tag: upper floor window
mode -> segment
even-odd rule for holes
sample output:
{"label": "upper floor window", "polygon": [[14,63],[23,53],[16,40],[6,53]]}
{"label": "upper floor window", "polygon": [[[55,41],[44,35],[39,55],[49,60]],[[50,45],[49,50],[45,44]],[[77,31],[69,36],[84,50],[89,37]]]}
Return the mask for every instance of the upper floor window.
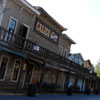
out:
{"label": "upper floor window", "polygon": [[61,46],[59,46],[59,52],[58,50],[59,55],[63,56],[63,47]]}
{"label": "upper floor window", "polygon": [[64,49],[63,55],[66,59],[68,56],[68,50],[66,49]]}
{"label": "upper floor window", "polygon": [[2,81],[5,77],[7,66],[8,62],[8,58],[7,57],[3,57],[1,58],[0,71],[0,79],[2,79]]}
{"label": "upper floor window", "polygon": [[16,19],[11,17],[9,23],[8,30],[10,33],[14,33],[15,31],[16,26],[17,24],[17,20]]}
{"label": "upper floor window", "polygon": [[20,64],[22,63],[18,60],[16,60],[15,63],[13,71],[12,79],[13,81],[17,81],[19,76],[20,68]]}

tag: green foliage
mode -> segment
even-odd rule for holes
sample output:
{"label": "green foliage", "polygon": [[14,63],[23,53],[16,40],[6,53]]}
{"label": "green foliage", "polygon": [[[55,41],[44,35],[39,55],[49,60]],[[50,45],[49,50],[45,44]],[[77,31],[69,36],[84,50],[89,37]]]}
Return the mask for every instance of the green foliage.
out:
{"label": "green foliage", "polygon": [[95,72],[96,72],[98,77],[100,77],[100,60],[95,67]]}

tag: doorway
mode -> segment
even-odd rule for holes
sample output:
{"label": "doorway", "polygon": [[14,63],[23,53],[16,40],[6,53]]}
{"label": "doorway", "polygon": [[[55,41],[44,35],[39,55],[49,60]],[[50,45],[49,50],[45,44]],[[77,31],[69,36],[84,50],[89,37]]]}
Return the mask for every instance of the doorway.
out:
{"label": "doorway", "polygon": [[29,30],[29,26],[28,26],[25,24],[24,23],[21,27],[21,34],[20,35],[24,38],[26,38]]}
{"label": "doorway", "polygon": [[29,26],[25,24],[22,24],[19,31],[19,35],[23,38],[18,38],[21,40],[19,40],[21,44],[22,49],[25,45],[25,39],[27,38],[29,30]]}
{"label": "doorway", "polygon": [[25,73],[24,84],[24,89],[27,89],[31,83],[33,72],[34,65],[32,64],[27,64],[27,69]]}

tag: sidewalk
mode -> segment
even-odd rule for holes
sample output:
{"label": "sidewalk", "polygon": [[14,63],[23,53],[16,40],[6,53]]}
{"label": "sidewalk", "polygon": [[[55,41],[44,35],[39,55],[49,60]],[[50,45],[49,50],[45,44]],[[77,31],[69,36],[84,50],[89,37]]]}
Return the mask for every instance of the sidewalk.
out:
{"label": "sidewalk", "polygon": [[46,95],[48,94],[45,95],[45,94],[41,95],[36,95],[35,97],[31,97],[22,95],[0,95],[0,100],[100,100],[100,95],[74,95],[70,96],[62,94],[48,95],[50,94]]}
{"label": "sidewalk", "polygon": [[0,95],[26,95],[26,91],[22,91],[22,90],[16,92],[16,90],[12,90],[6,89],[7,90],[3,89],[4,90],[0,89]]}

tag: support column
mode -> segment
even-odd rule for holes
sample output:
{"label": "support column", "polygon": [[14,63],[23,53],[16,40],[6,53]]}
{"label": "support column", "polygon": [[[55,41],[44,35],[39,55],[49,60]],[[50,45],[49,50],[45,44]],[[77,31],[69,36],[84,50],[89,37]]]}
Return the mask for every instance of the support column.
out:
{"label": "support column", "polygon": [[25,58],[22,58],[22,61],[20,71],[18,81],[16,85],[16,92],[17,92],[19,88],[20,90],[20,82],[23,72],[24,62],[25,64]]}
{"label": "support column", "polygon": [[78,76],[78,72],[75,77],[74,89],[73,93],[74,92],[77,92],[77,88]]}
{"label": "support column", "polygon": [[69,83],[70,79],[70,75],[71,77],[70,70],[67,76],[66,74],[66,78],[65,87],[65,92],[66,90],[67,92]]}
{"label": "support column", "polygon": [[56,76],[55,87],[55,91],[57,91],[57,86],[58,80],[60,69],[60,64],[61,58],[59,58],[58,66],[58,70]]}
{"label": "support column", "polygon": [[44,78],[46,67],[44,62],[43,67],[43,69],[41,70],[40,83],[40,91],[41,91]]}
{"label": "support column", "polygon": [[96,87],[96,94],[99,94],[99,81],[97,79],[96,84],[97,82]]}
{"label": "support column", "polygon": [[83,90],[85,79],[83,77],[82,85],[81,92],[83,92]]}
{"label": "support column", "polygon": [[71,73],[71,69],[72,63],[71,61],[69,68],[68,76],[67,81],[66,87],[66,91],[68,91],[68,86],[70,81]]}
{"label": "support column", "polygon": [[48,56],[49,52],[47,49],[45,52],[44,60],[43,69],[41,72],[40,81],[40,93],[41,91],[43,82],[46,69],[46,59],[47,59],[49,55]]}
{"label": "support column", "polygon": [[55,87],[55,91],[57,91],[57,86],[59,74],[59,68],[56,75]]}

